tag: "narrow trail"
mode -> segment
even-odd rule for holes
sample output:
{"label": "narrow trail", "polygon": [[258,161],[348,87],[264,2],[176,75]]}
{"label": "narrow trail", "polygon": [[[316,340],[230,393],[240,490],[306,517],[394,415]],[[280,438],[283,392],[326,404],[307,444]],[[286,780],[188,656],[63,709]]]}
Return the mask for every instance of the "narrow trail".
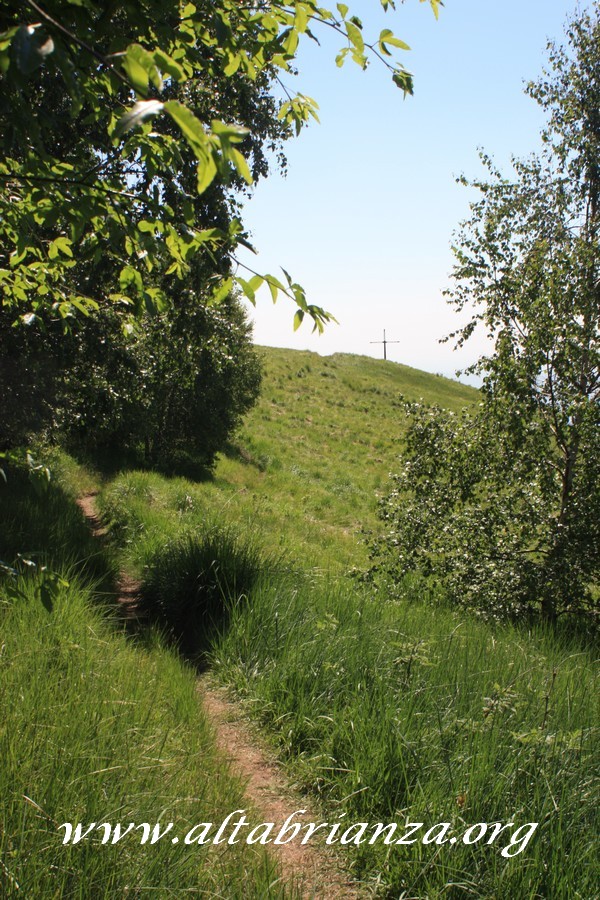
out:
{"label": "narrow trail", "polygon": [[[256,824],[267,822],[276,824],[272,834],[276,834],[290,816],[295,814],[290,824],[299,822],[303,824],[323,822],[322,814],[311,808],[311,804],[289,781],[261,738],[238,705],[228,697],[226,691],[211,684],[209,674],[198,678],[198,688],[204,708],[214,729],[217,748],[229,764],[231,772],[244,781],[246,794],[257,817]],[[270,843],[269,850],[278,860],[285,878],[299,887],[302,897],[326,900],[358,899],[368,896],[343,868],[342,861],[315,836],[306,844],[300,843],[306,831],[302,830],[298,838],[277,846]]]}
{"label": "narrow trail", "polygon": [[[116,602],[122,606],[125,619],[130,620],[137,620],[137,604],[139,597],[140,584],[138,580],[134,579],[122,571],[118,574],[115,585]],[[96,499],[98,492],[92,492],[81,496],[76,501],[84,516],[93,536],[101,541],[105,541],[107,537],[107,529],[103,524],[97,508]]]}
{"label": "narrow trail", "polygon": [[[291,823],[322,823],[323,817],[290,782],[261,737],[250,723],[239,705],[229,698],[225,690],[210,683],[210,675],[199,676],[197,683],[201,703],[213,730],[217,752],[226,760],[231,774],[243,783],[253,826],[262,823],[274,823],[274,836],[291,815],[295,814]],[[344,867],[343,861],[315,835],[306,845],[301,842],[306,831],[302,830],[297,839],[278,845],[268,844],[269,852],[279,864],[283,878],[298,889],[303,900],[359,900],[373,895],[354,881]],[[123,606],[126,619],[136,619],[140,583],[121,572],[116,581],[116,600]],[[98,512],[95,493],[88,493],[76,500],[94,537],[106,541],[107,533]]]}

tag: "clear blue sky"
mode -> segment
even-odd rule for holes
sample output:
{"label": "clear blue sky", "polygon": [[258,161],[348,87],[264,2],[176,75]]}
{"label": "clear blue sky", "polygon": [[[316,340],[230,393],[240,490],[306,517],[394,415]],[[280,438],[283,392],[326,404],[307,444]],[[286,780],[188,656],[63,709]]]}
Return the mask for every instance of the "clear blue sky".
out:
{"label": "clear blue sky", "polygon": [[315,350],[322,354],[345,352],[382,356],[382,346],[368,343],[381,339],[385,327],[388,339],[400,341],[388,347],[388,359],[447,375],[476,358],[484,347],[482,340],[459,354],[437,340],[455,328],[460,320],[442,296],[453,262],[450,246],[453,232],[468,212],[469,190],[455,183],[456,175],[482,175],[477,148],[486,149],[501,167],[509,167],[511,155],[523,156],[538,149],[543,117],[536,104],[523,93],[524,82],[542,73],[547,38],[562,43],[565,21],[575,10],[574,0],[447,0],[437,22],[428,3],[406,0],[395,12],[384,14],[378,0],[346,0],[351,10],[363,20],[365,36],[373,38],[386,26],[412,47],[401,57],[415,78],[415,97],[405,99],[376,60],[365,73],[349,61],[339,70],[334,61],[341,40],[324,33],[321,48],[308,41],[298,59],[299,75],[287,83],[319,101],[321,119],[287,144],[289,171],[286,179],[275,173],[257,187],[245,210],[245,222],[260,254],[241,258],[260,271],[278,274],[282,265],[307,289],[309,301],[332,311],[341,325],[330,325],[323,336],[312,335],[308,323],[292,333],[293,303],[282,299],[273,307],[267,290],[259,291],[257,307],[251,311],[257,344]]}

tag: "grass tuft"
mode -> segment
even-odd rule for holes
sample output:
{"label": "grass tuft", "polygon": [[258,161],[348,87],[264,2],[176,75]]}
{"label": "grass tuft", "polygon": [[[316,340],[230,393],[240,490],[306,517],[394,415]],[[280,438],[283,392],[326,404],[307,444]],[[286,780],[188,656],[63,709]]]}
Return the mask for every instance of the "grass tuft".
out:
{"label": "grass tuft", "polygon": [[215,527],[202,534],[187,532],[169,541],[163,548],[153,550],[144,568],[141,592],[140,613],[159,626],[185,656],[197,656],[207,650],[216,634],[221,633],[227,625],[232,607],[247,597],[264,568],[260,552],[255,544],[241,538],[232,528]]}

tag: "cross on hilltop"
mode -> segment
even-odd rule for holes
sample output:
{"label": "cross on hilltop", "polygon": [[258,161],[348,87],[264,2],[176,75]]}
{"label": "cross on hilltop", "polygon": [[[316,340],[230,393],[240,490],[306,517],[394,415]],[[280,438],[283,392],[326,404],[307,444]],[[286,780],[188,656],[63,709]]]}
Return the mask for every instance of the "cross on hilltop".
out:
{"label": "cross on hilltop", "polygon": [[400,341],[390,341],[386,340],[386,332],[384,328],[383,333],[383,341],[373,341],[369,343],[373,344],[378,343],[383,343],[384,356],[383,354],[384,361],[387,360],[387,355],[386,350],[387,344],[396,343],[400,343]]}

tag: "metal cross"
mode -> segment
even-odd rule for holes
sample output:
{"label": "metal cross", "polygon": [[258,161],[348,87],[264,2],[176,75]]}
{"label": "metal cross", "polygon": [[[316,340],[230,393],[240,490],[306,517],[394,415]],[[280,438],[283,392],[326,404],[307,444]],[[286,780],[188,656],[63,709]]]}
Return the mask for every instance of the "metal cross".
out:
{"label": "metal cross", "polygon": [[383,335],[383,341],[379,341],[369,342],[372,344],[379,343],[383,343],[384,354],[383,358],[387,361],[387,357],[386,350],[387,344],[396,343],[400,343],[400,341],[390,341],[386,340],[386,333],[384,328]]}

